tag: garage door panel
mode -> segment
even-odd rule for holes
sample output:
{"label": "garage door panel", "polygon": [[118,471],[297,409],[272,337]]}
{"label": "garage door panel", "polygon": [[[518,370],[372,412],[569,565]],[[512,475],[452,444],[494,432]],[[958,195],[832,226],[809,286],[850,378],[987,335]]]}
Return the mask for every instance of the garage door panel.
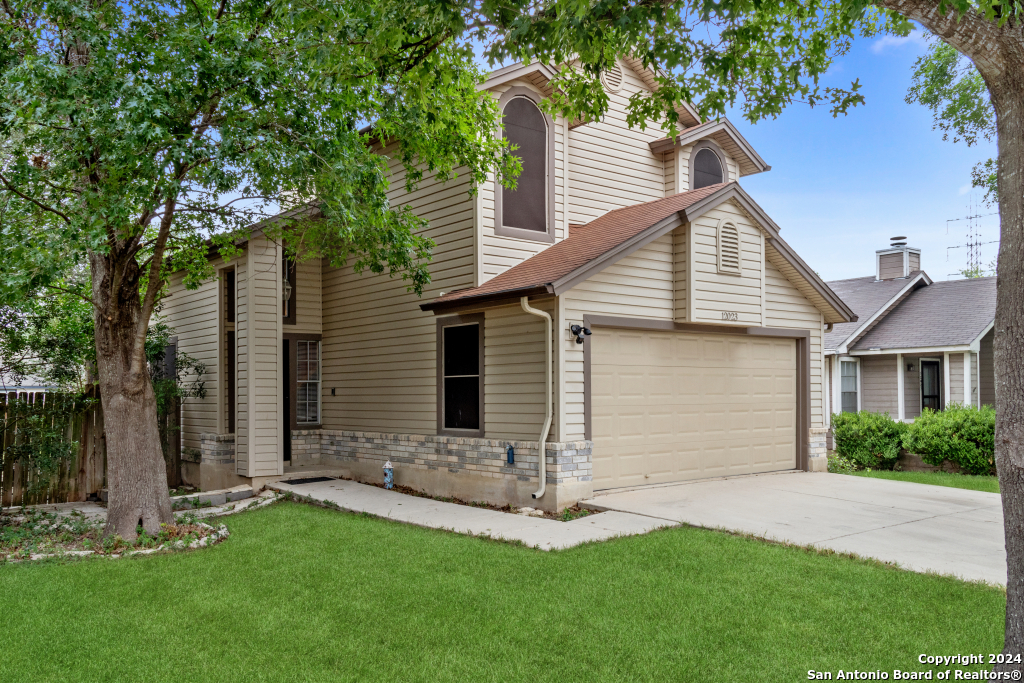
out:
{"label": "garage door panel", "polygon": [[796,463],[795,342],[791,340],[746,339],[723,335],[699,335],[669,332],[643,332],[601,329],[591,337],[591,411],[594,440],[594,486],[598,489],[795,468]]}

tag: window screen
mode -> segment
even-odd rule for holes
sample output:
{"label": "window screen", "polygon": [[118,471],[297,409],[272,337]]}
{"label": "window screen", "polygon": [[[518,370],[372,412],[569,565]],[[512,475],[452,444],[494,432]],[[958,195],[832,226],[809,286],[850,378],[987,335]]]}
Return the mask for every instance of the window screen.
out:
{"label": "window screen", "polygon": [[543,115],[534,103],[523,97],[516,97],[506,105],[503,115],[504,137],[517,148],[512,153],[522,160],[522,171],[517,180],[516,190],[502,188],[502,226],[542,232],[547,231],[546,209],[547,145],[547,130]]}
{"label": "window screen", "polygon": [[692,189],[698,189],[723,182],[723,171],[721,163],[717,155],[711,149],[703,148],[697,152],[694,162],[694,175]]}
{"label": "window screen", "polygon": [[296,424],[320,424],[320,342],[300,340],[295,342],[297,358],[296,371]]}
{"label": "window screen", "polygon": [[922,408],[927,408],[936,411],[941,410],[941,364],[937,361],[921,361],[921,368],[922,396]]}
{"label": "window screen", "polygon": [[843,412],[849,412],[854,413],[858,412],[857,378],[858,364],[854,361],[841,361],[841,408]]}
{"label": "window screen", "polygon": [[479,346],[480,324],[470,324],[443,328],[443,378],[444,428],[475,430],[480,429],[479,403],[480,399],[480,360]]}

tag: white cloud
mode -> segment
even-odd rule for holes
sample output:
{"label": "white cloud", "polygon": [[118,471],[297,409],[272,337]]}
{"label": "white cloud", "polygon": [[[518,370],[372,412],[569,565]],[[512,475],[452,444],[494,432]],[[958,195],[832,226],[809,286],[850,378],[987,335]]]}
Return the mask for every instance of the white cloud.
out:
{"label": "white cloud", "polygon": [[871,51],[875,54],[880,54],[892,48],[898,48],[910,44],[921,46],[926,44],[928,37],[926,33],[922,31],[915,30],[905,37],[901,37],[889,35],[883,36],[872,43],[870,47]]}
{"label": "white cloud", "polygon": [[960,187],[958,191],[958,195],[965,195],[971,192],[974,186],[970,183],[966,183],[966,184]]}

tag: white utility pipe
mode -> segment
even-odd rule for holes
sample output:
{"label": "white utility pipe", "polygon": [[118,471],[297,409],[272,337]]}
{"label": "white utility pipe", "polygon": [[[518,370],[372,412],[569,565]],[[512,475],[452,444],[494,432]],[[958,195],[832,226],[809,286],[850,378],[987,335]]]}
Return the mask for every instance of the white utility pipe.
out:
{"label": "white utility pipe", "polygon": [[545,347],[546,389],[545,395],[546,411],[546,417],[539,441],[539,460],[538,464],[539,476],[539,489],[531,495],[535,499],[539,499],[544,495],[546,488],[546,442],[552,421],[552,402],[551,398],[553,386],[552,375],[552,318],[548,313],[531,307],[528,302],[528,297],[521,297],[521,305],[524,311],[532,315],[544,318],[546,325]]}

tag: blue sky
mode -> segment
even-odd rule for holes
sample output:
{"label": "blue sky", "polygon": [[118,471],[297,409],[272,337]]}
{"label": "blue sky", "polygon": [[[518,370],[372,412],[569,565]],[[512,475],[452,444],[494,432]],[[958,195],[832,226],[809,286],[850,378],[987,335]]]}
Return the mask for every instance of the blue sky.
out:
{"label": "blue sky", "polygon": [[[920,105],[904,103],[915,59],[926,50],[926,42],[918,35],[903,40],[891,37],[859,40],[849,54],[837,60],[828,75],[833,85],[846,85],[859,77],[867,103],[834,120],[825,108],[812,109],[802,104],[787,109],[779,118],[752,125],[737,110],[728,116],[772,168],[769,172],[743,178],[740,183],[782,228],[782,235],[826,281],[874,274],[874,251],[888,245],[889,236],[906,235],[911,246],[922,248],[923,269],[935,280],[945,280],[965,266],[966,249],[946,250],[966,241],[967,221],[950,222],[947,235],[947,219],[966,217],[972,197],[978,213],[985,214],[995,211],[981,203],[982,192],[970,189],[970,170],[976,161],[995,156],[995,144],[984,142],[974,147],[942,140],[942,133],[932,130],[931,112]],[[982,242],[998,239],[998,215],[977,219]],[[982,246],[983,267],[995,257],[998,244]]]}

